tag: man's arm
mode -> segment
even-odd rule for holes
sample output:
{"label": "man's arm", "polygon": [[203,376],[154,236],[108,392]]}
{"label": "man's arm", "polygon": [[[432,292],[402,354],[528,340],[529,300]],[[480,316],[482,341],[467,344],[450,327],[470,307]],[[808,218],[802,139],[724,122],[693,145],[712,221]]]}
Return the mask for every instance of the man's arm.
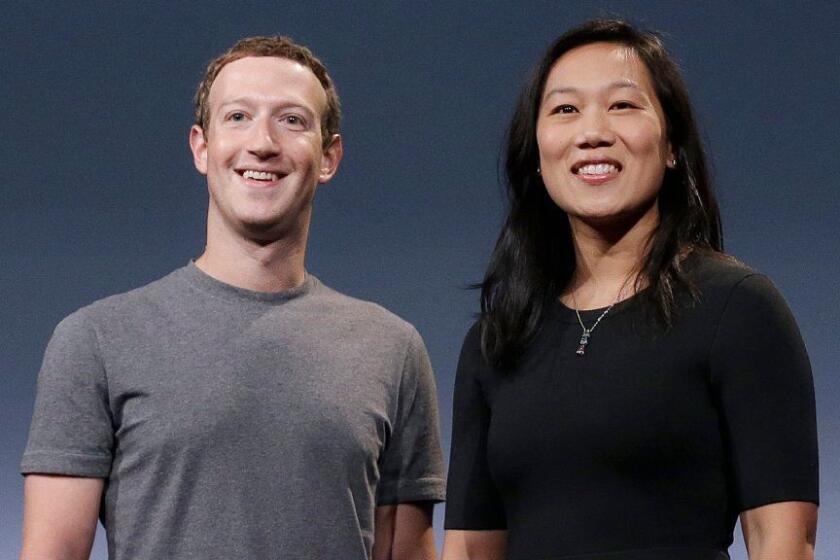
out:
{"label": "man's arm", "polygon": [[88,560],[94,538],[105,479],[36,474],[25,476],[23,538],[20,560]]}
{"label": "man's arm", "polygon": [[433,504],[443,500],[445,491],[442,453],[440,448],[436,390],[434,378],[426,349],[419,334],[413,328],[404,360],[393,433],[380,460],[381,475],[377,489],[377,506],[375,510],[373,560],[433,560],[437,558],[432,522]]}
{"label": "man's arm", "polygon": [[436,553],[432,523],[433,502],[417,502],[394,505],[380,506],[376,508],[375,521],[374,542],[372,560],[436,560]]}
{"label": "man's arm", "polygon": [[742,529],[750,560],[773,560],[781,558],[792,560],[813,560],[817,523],[817,505],[812,503],[791,501],[766,505],[742,512],[740,518]]}

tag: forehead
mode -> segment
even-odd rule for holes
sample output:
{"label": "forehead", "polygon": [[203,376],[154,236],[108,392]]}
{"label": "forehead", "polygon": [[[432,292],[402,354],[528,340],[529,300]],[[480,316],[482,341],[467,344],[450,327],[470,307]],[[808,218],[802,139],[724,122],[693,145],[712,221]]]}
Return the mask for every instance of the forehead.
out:
{"label": "forehead", "polygon": [[633,82],[646,93],[653,93],[649,71],[634,49],[622,44],[601,42],[577,47],[566,52],[555,62],[547,77],[546,90],[562,87],[588,89],[627,80]]}
{"label": "forehead", "polygon": [[216,106],[234,99],[247,98],[262,102],[277,102],[302,104],[322,114],[326,106],[326,93],[314,73],[307,67],[295,61],[284,58],[267,56],[263,57],[248,56],[226,64],[218,74],[211,87],[208,98],[210,106]]}

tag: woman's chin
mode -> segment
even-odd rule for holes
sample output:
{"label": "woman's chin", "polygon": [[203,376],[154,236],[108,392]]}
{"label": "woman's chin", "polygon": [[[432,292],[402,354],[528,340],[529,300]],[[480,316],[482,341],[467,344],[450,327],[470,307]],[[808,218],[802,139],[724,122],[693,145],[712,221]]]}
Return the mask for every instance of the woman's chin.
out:
{"label": "woman's chin", "polygon": [[655,226],[658,222],[658,213],[657,208],[655,204],[642,208],[627,208],[611,206],[607,206],[588,208],[570,215],[570,223],[578,222],[590,228],[598,230],[611,231],[619,230],[626,231],[637,228],[643,228],[648,229]]}

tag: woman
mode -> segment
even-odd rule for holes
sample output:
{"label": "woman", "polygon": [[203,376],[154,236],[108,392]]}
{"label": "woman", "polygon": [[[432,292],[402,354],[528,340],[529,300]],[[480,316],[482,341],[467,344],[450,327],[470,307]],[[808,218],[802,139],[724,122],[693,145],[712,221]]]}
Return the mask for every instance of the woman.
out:
{"label": "woman", "polygon": [[723,254],[720,222],[688,96],[677,67],[656,36],[619,21],[595,21],[564,34],[549,49],[523,93],[510,127],[506,163],[511,207],[482,286],[481,318],[466,336],[457,373],[443,559],[497,559],[725,560],[739,514],[751,560],[812,558],[817,516],[817,452],[813,388],[809,364],[797,327],[784,301],[768,280]]}

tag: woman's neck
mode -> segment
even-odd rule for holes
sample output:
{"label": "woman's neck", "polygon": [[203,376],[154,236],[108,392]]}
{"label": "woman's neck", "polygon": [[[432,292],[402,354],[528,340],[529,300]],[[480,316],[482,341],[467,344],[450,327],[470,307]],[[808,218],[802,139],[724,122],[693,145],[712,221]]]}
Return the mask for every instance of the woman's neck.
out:
{"label": "woman's neck", "polygon": [[570,220],[575,254],[575,270],[569,283],[560,298],[565,305],[578,309],[595,309],[605,307],[632,296],[645,285],[637,281],[649,249],[649,243],[658,223],[658,213],[650,213],[628,228],[605,227],[601,224],[591,225],[577,219]]}

